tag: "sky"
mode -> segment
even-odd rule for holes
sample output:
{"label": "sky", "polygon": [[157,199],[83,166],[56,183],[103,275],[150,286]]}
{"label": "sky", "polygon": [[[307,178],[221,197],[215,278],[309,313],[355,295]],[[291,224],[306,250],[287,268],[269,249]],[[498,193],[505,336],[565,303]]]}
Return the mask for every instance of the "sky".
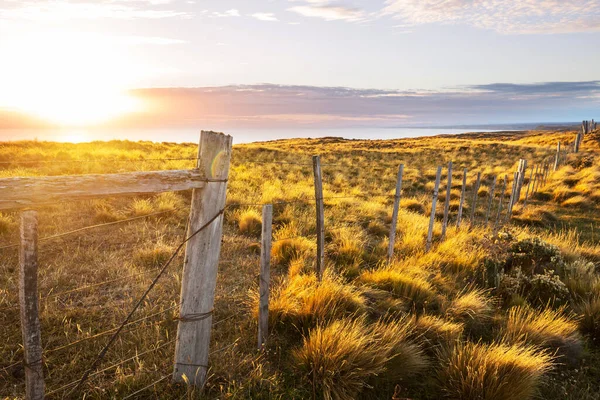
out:
{"label": "sky", "polygon": [[205,122],[226,126],[278,127],[293,123],[308,126],[394,126],[574,121],[593,118],[600,103],[600,0],[137,0],[0,0],[0,127],[111,124],[135,127],[148,124],[200,126]]}

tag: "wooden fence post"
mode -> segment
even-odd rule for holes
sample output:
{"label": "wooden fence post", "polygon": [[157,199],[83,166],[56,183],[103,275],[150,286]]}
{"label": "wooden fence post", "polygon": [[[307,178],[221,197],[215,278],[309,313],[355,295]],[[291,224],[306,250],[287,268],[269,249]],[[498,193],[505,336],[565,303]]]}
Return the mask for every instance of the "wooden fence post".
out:
{"label": "wooden fence post", "polygon": [[204,386],[208,368],[210,339],[212,324],[212,314],[222,236],[223,215],[226,199],[226,192],[232,146],[232,137],[221,133],[202,131],[199,146],[198,168],[210,181],[201,189],[194,188],[188,225],[188,238],[217,215],[219,215],[208,227],[189,239],[187,243],[182,277],[180,314],[177,333],[173,379],[183,383],[185,375],[189,384],[200,387]]}
{"label": "wooden fence post", "polygon": [[259,285],[259,303],[258,326],[258,350],[262,349],[264,344],[266,345],[268,333],[269,303],[270,281],[270,266],[272,238],[272,226],[273,206],[269,204],[264,206],[262,212],[261,252],[261,259]]}
{"label": "wooden fence post", "polygon": [[497,182],[497,176],[494,176],[494,177],[490,190],[488,206],[486,213],[485,219],[485,223],[484,225],[488,226],[489,219],[491,212],[493,200],[494,199],[495,189]]}
{"label": "wooden fence post", "polygon": [[432,244],[434,224],[435,222],[435,215],[438,196],[439,186],[440,184],[442,167],[438,166],[437,168],[435,186],[434,184],[434,189],[432,197],[432,205],[428,232],[426,244],[426,251],[428,252],[430,249]]}
{"label": "wooden fence post", "polygon": [[397,178],[392,218],[389,236],[388,251],[388,262],[392,262],[391,261],[393,257],[395,241],[399,208],[401,197],[402,182],[403,176],[404,164],[400,164],[397,176]]}
{"label": "wooden fence post", "polygon": [[557,145],[557,150],[555,158],[554,169],[552,170],[556,171],[558,169],[560,157],[561,149],[561,145],[560,140]]}
{"label": "wooden fence post", "polygon": [[38,220],[36,211],[26,211],[21,214],[20,237],[20,246],[19,259],[20,263],[19,278],[19,293],[21,328],[23,341],[25,374],[26,400],[43,399],[45,386],[43,372],[41,334],[39,314],[37,278],[38,268]]}
{"label": "wooden fence post", "polygon": [[446,195],[445,197],[444,212],[442,225],[441,240],[445,239],[448,221],[449,215],[450,198],[451,194],[452,176],[452,161],[448,162],[447,180]]}
{"label": "wooden fence post", "polygon": [[[532,185],[532,178],[534,170],[534,167],[532,166],[528,183],[527,187],[525,200],[523,206],[524,207],[526,206],[528,201],[529,195]],[[537,166],[535,166],[535,169],[537,169]]]}
{"label": "wooden fence post", "polygon": [[537,165],[535,171],[533,184],[532,191],[532,195],[536,193],[539,185],[539,175],[540,167],[541,166]]}
{"label": "wooden fence post", "polygon": [[478,192],[480,187],[481,179],[481,172],[478,172],[477,177],[477,179],[474,187],[473,196],[471,204],[470,217],[470,226],[474,225],[476,206],[477,206]]}
{"label": "wooden fence post", "polygon": [[316,271],[318,280],[321,281],[324,273],[324,246],[325,248],[324,215],[323,190],[320,156],[316,155],[313,158],[314,184],[315,188],[316,214],[317,244],[317,250]]}
{"label": "wooden fence post", "polygon": [[493,232],[494,236],[497,232],[499,227],[502,208],[502,205],[503,199],[505,195],[507,184],[508,177],[509,176],[505,175],[502,189],[500,195],[496,219],[494,226]]}
{"label": "wooden fence post", "polygon": [[528,164],[527,160],[525,159],[521,159],[521,166],[519,170],[518,185],[517,195],[515,199],[515,204],[519,202],[520,201],[522,189],[524,182],[525,175]]}
{"label": "wooden fence post", "polygon": [[461,223],[463,211],[465,196],[466,192],[467,170],[467,168],[464,168],[463,172],[463,176],[461,194],[458,213],[457,218],[457,228],[459,228]]}
{"label": "wooden fence post", "polygon": [[507,210],[506,222],[510,221],[514,204],[514,200],[516,195],[518,182],[518,172],[515,172],[513,178],[513,182],[511,194]]}

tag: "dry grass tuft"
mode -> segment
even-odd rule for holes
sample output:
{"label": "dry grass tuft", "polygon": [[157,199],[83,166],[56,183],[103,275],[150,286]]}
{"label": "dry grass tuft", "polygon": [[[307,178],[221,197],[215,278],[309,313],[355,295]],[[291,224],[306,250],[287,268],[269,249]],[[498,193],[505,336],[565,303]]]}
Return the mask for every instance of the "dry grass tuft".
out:
{"label": "dry grass tuft", "polygon": [[542,347],[553,349],[558,349],[562,355],[566,356],[568,360],[575,359],[579,357],[581,350],[581,340],[578,331],[578,325],[577,321],[566,313],[564,308],[560,308],[556,310],[549,308],[539,311],[534,309],[522,307],[514,307],[509,310],[506,328],[504,332],[504,338],[511,343],[525,342]]}
{"label": "dry grass tuft", "polygon": [[491,344],[475,343],[467,342],[456,346],[444,361],[438,377],[442,391],[448,399],[471,400],[524,400],[532,398],[535,394],[544,374],[552,368],[552,357],[534,347],[523,345]]}
{"label": "dry grass tuft", "polygon": [[252,236],[258,236],[261,234],[262,222],[262,216],[260,212],[253,208],[249,208],[238,213],[236,217],[240,233]]}
{"label": "dry grass tuft", "polygon": [[134,264],[147,268],[156,268],[165,264],[171,256],[173,252],[173,248],[169,246],[162,244],[157,244],[155,247],[139,249],[134,252],[133,259]]}
{"label": "dry grass tuft", "polygon": [[[363,318],[338,320],[328,325],[321,324],[314,328],[304,340],[303,345],[293,352],[293,358],[311,384],[318,396],[328,400],[332,399],[347,400],[355,399],[368,385],[369,381],[377,377],[382,378],[397,379],[414,375],[422,371],[427,365],[426,359],[422,351],[408,339],[411,333],[410,324],[404,319],[391,322],[380,321],[369,326]],[[395,368],[396,364],[402,368]]]}
{"label": "dry grass tuft", "polygon": [[362,282],[377,288],[389,291],[403,299],[410,301],[419,307],[435,299],[436,293],[432,285],[425,279],[409,272],[396,269],[392,266],[387,266],[379,269],[363,272],[358,279]]}

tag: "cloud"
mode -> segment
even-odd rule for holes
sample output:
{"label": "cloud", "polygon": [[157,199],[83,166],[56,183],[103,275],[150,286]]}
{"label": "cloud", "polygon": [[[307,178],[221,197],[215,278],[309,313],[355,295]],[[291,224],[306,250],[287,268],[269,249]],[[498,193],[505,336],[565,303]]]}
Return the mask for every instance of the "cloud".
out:
{"label": "cloud", "polygon": [[239,17],[241,16],[238,10],[236,9],[231,9],[224,12],[214,12],[210,15],[213,17]]}
{"label": "cloud", "polygon": [[[575,121],[592,117],[600,105],[600,81],[582,82],[555,82],[524,84],[498,83],[457,87],[440,90],[397,90],[357,89],[341,87],[290,86],[269,84],[187,88],[154,88],[133,90],[131,94],[147,106],[143,113],[132,114],[114,123],[114,127],[131,127],[135,128],[156,127],[192,127],[213,126],[219,129],[238,128],[273,128],[282,129],[291,127],[320,128],[366,128],[412,126],[435,126],[493,124],[523,122],[554,122]],[[18,123],[12,118],[13,127],[18,127]]]}
{"label": "cloud", "polygon": [[506,34],[565,33],[573,32],[600,31],[600,3],[596,0],[421,0],[387,0],[381,15],[390,15],[410,26],[432,23],[459,24],[471,25],[479,28],[490,29]]}
{"label": "cloud", "polygon": [[260,12],[258,13],[251,14],[251,17],[263,21],[279,21],[273,13],[266,13]]}
{"label": "cloud", "polygon": [[323,19],[328,21],[340,20],[354,22],[364,20],[365,14],[362,10],[340,6],[324,5],[306,5],[304,6],[297,6],[289,8],[289,11],[291,11],[307,17],[314,17]]}
{"label": "cloud", "polygon": [[169,5],[171,1],[159,0],[119,0],[90,2],[92,1],[72,2],[66,0],[46,1],[29,0],[20,2],[6,2],[0,6],[0,19],[9,20],[27,20],[39,22],[57,22],[76,19],[157,19],[178,17],[183,18],[190,18],[193,14],[161,6]]}

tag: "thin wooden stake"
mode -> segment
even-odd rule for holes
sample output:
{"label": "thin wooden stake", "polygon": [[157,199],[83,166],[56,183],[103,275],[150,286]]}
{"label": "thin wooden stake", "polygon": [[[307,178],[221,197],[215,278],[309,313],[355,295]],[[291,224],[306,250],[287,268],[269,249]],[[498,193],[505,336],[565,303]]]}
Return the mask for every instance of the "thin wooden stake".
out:
{"label": "thin wooden stake", "polygon": [[317,250],[316,271],[318,280],[321,281],[324,271],[324,249],[325,245],[324,216],[323,189],[320,156],[316,155],[313,158],[314,186],[315,186],[316,214],[317,242]]}
{"label": "thin wooden stake", "polygon": [[513,182],[510,200],[508,205],[506,218],[506,222],[510,221],[510,220],[512,216],[512,212],[517,189],[518,181],[518,172],[515,172],[513,178]]}
{"label": "thin wooden stake", "polygon": [[452,176],[452,160],[448,164],[447,179],[446,194],[445,198],[444,211],[443,219],[441,236],[441,240],[445,239],[448,221],[449,215],[450,198],[451,194]]}
{"label": "thin wooden stake", "polygon": [[437,169],[436,178],[432,199],[432,204],[430,220],[427,238],[426,248],[427,253],[431,248],[433,236],[433,232],[435,220],[436,207],[437,203],[439,187],[440,184],[442,167],[438,165]]}
{"label": "thin wooden stake", "polygon": [[188,225],[188,236],[196,232],[216,215],[221,214],[208,227],[195,235],[187,242],[181,286],[180,313],[177,333],[173,379],[178,382],[184,382],[199,387],[204,386],[208,369],[210,340],[212,324],[212,316],[220,251],[222,238],[223,212],[226,201],[226,192],[232,146],[232,137],[221,133],[202,131],[199,146],[198,169],[213,181],[201,189],[195,189],[192,193],[192,200]]}
{"label": "thin wooden stake", "polygon": [[485,223],[484,225],[488,226],[489,218],[491,213],[493,200],[494,199],[495,191],[497,180],[497,176],[494,176],[494,177],[490,190],[488,205],[485,218]]}
{"label": "thin wooden stake", "polygon": [[[524,207],[526,206],[529,198],[529,194],[532,186],[532,177],[534,172],[534,168],[532,167],[531,169],[530,176],[529,178],[527,187],[525,200],[523,206]],[[534,167],[537,168],[537,167],[538,166]]]}
{"label": "thin wooden stake", "polygon": [[19,258],[20,263],[19,278],[19,292],[21,325],[24,353],[26,400],[44,399],[44,382],[40,323],[39,315],[37,276],[38,272],[38,220],[36,211],[24,211],[21,216],[20,236],[21,240]]}
{"label": "thin wooden stake", "polygon": [[494,226],[493,234],[495,235],[497,232],[499,228],[501,214],[502,208],[503,199],[505,195],[507,184],[508,177],[509,176],[505,175],[502,189],[500,195],[496,219]]}
{"label": "thin wooden stake", "polygon": [[464,203],[466,192],[467,172],[467,168],[464,168],[463,173],[462,185],[461,194],[458,213],[457,218],[457,228],[459,228],[461,223],[463,211]]}
{"label": "thin wooden stake", "polygon": [[532,190],[532,195],[536,193],[539,185],[539,176],[540,166],[538,165],[535,170],[534,179]]}
{"label": "thin wooden stake", "polygon": [[559,165],[561,150],[561,145],[560,140],[557,145],[557,150],[555,158],[554,169],[555,172],[558,169]]}
{"label": "thin wooden stake", "polygon": [[389,236],[388,253],[388,262],[392,261],[394,251],[395,241],[397,226],[398,215],[401,198],[402,181],[403,177],[404,164],[400,164],[397,176],[397,178],[394,205],[393,207],[392,218]]}
{"label": "thin wooden stake", "polygon": [[481,177],[481,172],[478,172],[477,177],[477,179],[474,187],[472,200],[471,204],[470,217],[470,226],[474,225],[476,208],[477,203],[478,193],[480,187]]}
{"label": "thin wooden stake", "polygon": [[259,286],[259,304],[258,327],[258,350],[262,349],[267,342],[268,332],[269,302],[270,280],[270,266],[272,238],[272,225],[273,207],[271,204],[263,206],[262,217],[261,250],[261,264]]}

